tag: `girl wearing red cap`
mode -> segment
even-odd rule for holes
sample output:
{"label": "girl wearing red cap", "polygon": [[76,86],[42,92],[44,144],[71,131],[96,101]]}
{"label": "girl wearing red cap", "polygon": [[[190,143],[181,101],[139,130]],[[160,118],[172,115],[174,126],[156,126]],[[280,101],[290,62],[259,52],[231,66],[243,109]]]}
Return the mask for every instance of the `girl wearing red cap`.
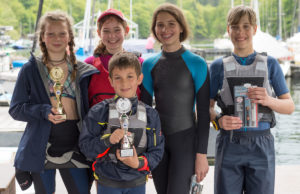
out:
{"label": "girl wearing red cap", "polygon": [[[125,38],[129,31],[129,28],[125,19],[121,11],[113,9],[108,9],[99,16],[97,23],[97,33],[101,40],[100,40],[99,44],[94,51],[93,56],[89,57],[85,60],[86,63],[91,64],[97,68],[101,72],[98,74],[94,74],[91,79],[88,91],[89,97],[89,101],[90,107],[106,99],[114,97],[115,93],[108,80],[108,63],[111,57],[116,53],[124,50],[123,47],[123,42]],[[139,56],[139,60],[142,64],[143,59]],[[137,91],[138,95],[140,93],[139,88]]]}

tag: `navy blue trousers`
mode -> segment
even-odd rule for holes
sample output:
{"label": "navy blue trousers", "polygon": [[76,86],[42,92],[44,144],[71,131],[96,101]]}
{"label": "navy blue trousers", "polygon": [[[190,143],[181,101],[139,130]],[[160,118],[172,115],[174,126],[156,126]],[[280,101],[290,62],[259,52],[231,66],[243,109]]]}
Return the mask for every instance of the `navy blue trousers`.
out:
{"label": "navy blue trousers", "polygon": [[247,194],[274,194],[275,168],[275,162],[274,139],[273,135],[272,135],[269,130],[262,131],[234,132],[231,139],[229,132],[221,131],[217,138],[215,162],[215,177],[214,194],[241,194],[244,192]]}
{"label": "navy blue trousers", "polygon": [[[58,169],[68,193],[73,194],[88,194],[90,193],[89,182],[88,173],[88,169],[84,168],[67,168],[63,169]],[[35,191],[36,194],[53,194],[55,191],[55,183],[56,169],[51,169],[47,170],[43,171],[45,172],[37,173],[32,173],[32,175]]]}

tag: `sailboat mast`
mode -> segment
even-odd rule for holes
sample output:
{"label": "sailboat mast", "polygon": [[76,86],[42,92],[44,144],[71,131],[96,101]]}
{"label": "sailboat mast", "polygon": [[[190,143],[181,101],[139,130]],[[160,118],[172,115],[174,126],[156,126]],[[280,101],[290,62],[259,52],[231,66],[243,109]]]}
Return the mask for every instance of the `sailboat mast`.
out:
{"label": "sailboat mast", "polygon": [[297,31],[300,32],[300,0],[298,0],[298,22]]}
{"label": "sailboat mast", "polygon": [[[130,25],[130,29],[131,31],[133,27],[132,24],[132,0],[130,0],[130,22],[131,20]],[[134,37],[133,36],[132,32],[131,34],[130,32],[130,38]]]}
{"label": "sailboat mast", "polygon": [[[38,23],[41,16],[43,6],[43,2],[45,1],[41,0],[39,1],[39,5],[38,12],[36,22],[35,31],[36,32],[38,27]],[[37,37],[38,38],[36,33],[35,32],[34,39],[33,44],[31,52],[34,53],[36,48],[37,41]]]}
{"label": "sailboat mast", "polygon": [[278,32],[277,37],[278,39],[282,39],[282,9],[281,0],[278,0]]}

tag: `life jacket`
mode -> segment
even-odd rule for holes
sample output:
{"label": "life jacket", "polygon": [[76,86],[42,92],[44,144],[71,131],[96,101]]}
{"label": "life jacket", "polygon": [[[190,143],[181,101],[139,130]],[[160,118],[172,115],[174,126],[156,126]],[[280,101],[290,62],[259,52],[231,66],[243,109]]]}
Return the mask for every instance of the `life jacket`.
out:
{"label": "life jacket", "polygon": [[[89,102],[90,107],[106,99],[113,98],[115,94],[115,92],[109,81],[109,74],[108,70],[104,67],[99,56],[95,56],[93,61],[93,65],[100,71],[100,74],[96,74],[92,75],[89,86],[88,90]],[[136,93],[139,98],[140,95],[140,90],[138,87]],[[137,52],[133,53],[138,57],[142,56],[141,55],[141,54]]]}
{"label": "life jacket", "polygon": [[[244,85],[244,83],[249,83],[257,86],[266,88],[267,92],[269,96],[275,96],[271,86],[269,82],[268,75],[267,56],[262,54],[257,53],[257,54],[253,63],[249,65],[240,65],[233,56],[228,56],[223,58],[224,76],[222,88],[218,97],[217,98],[218,105],[222,110],[223,114],[228,115],[234,115],[234,96],[233,89],[235,85]],[[265,106],[259,105],[258,108],[258,121],[265,122],[270,122],[272,128],[276,123],[274,112],[269,108]]]}
{"label": "life jacket", "polygon": [[115,94],[115,92],[109,81],[108,76],[109,78],[109,73],[104,67],[101,62],[100,57],[95,57],[93,63],[93,64],[100,72],[100,74],[94,74],[91,78],[88,90],[89,102],[91,108],[93,105],[98,103],[106,99],[113,98]]}
{"label": "life jacket", "polygon": [[[145,152],[147,147],[147,136],[146,132],[147,118],[145,104],[139,101],[138,102],[136,114],[132,115],[129,112],[129,124],[128,131],[134,134],[134,139],[133,144],[136,149],[137,155],[139,156],[140,154]],[[115,100],[111,99],[109,101],[109,115],[107,128],[104,133],[103,135],[109,134],[113,133],[116,129],[120,128],[120,119],[121,114],[117,111],[116,106]],[[112,146],[108,153],[108,155],[111,161],[116,163],[117,161],[115,153],[116,153],[116,149],[121,145],[118,144],[113,146]]]}

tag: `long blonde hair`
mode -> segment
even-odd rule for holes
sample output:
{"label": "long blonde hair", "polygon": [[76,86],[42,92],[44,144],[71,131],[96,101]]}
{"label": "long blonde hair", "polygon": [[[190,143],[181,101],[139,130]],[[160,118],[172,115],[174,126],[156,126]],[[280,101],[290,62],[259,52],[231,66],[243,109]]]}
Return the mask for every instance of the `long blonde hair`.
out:
{"label": "long blonde hair", "polygon": [[74,34],[72,29],[73,21],[71,17],[64,12],[62,11],[57,10],[55,11],[51,11],[46,13],[40,18],[37,32],[39,36],[39,42],[40,48],[42,52],[42,62],[46,65],[49,61],[49,57],[47,49],[45,44],[42,39],[45,33],[45,27],[48,22],[55,22],[59,21],[60,22],[64,22],[67,24],[70,41],[68,43],[68,49],[66,52],[66,56],[70,56],[70,61],[73,66],[72,76],[71,76],[73,81],[75,77],[77,69],[77,62],[76,57],[74,51],[75,44],[74,39]]}
{"label": "long blonde hair", "polygon": [[[121,19],[120,17],[113,15],[109,15],[105,16],[98,21],[97,25],[98,31],[101,31],[101,27],[102,29],[104,22],[113,17],[114,18],[123,26],[123,27],[125,31],[127,27],[127,23],[126,21]],[[98,45],[94,51],[94,56],[99,55],[108,54],[108,50],[107,52],[106,47],[101,40],[100,40]]]}

